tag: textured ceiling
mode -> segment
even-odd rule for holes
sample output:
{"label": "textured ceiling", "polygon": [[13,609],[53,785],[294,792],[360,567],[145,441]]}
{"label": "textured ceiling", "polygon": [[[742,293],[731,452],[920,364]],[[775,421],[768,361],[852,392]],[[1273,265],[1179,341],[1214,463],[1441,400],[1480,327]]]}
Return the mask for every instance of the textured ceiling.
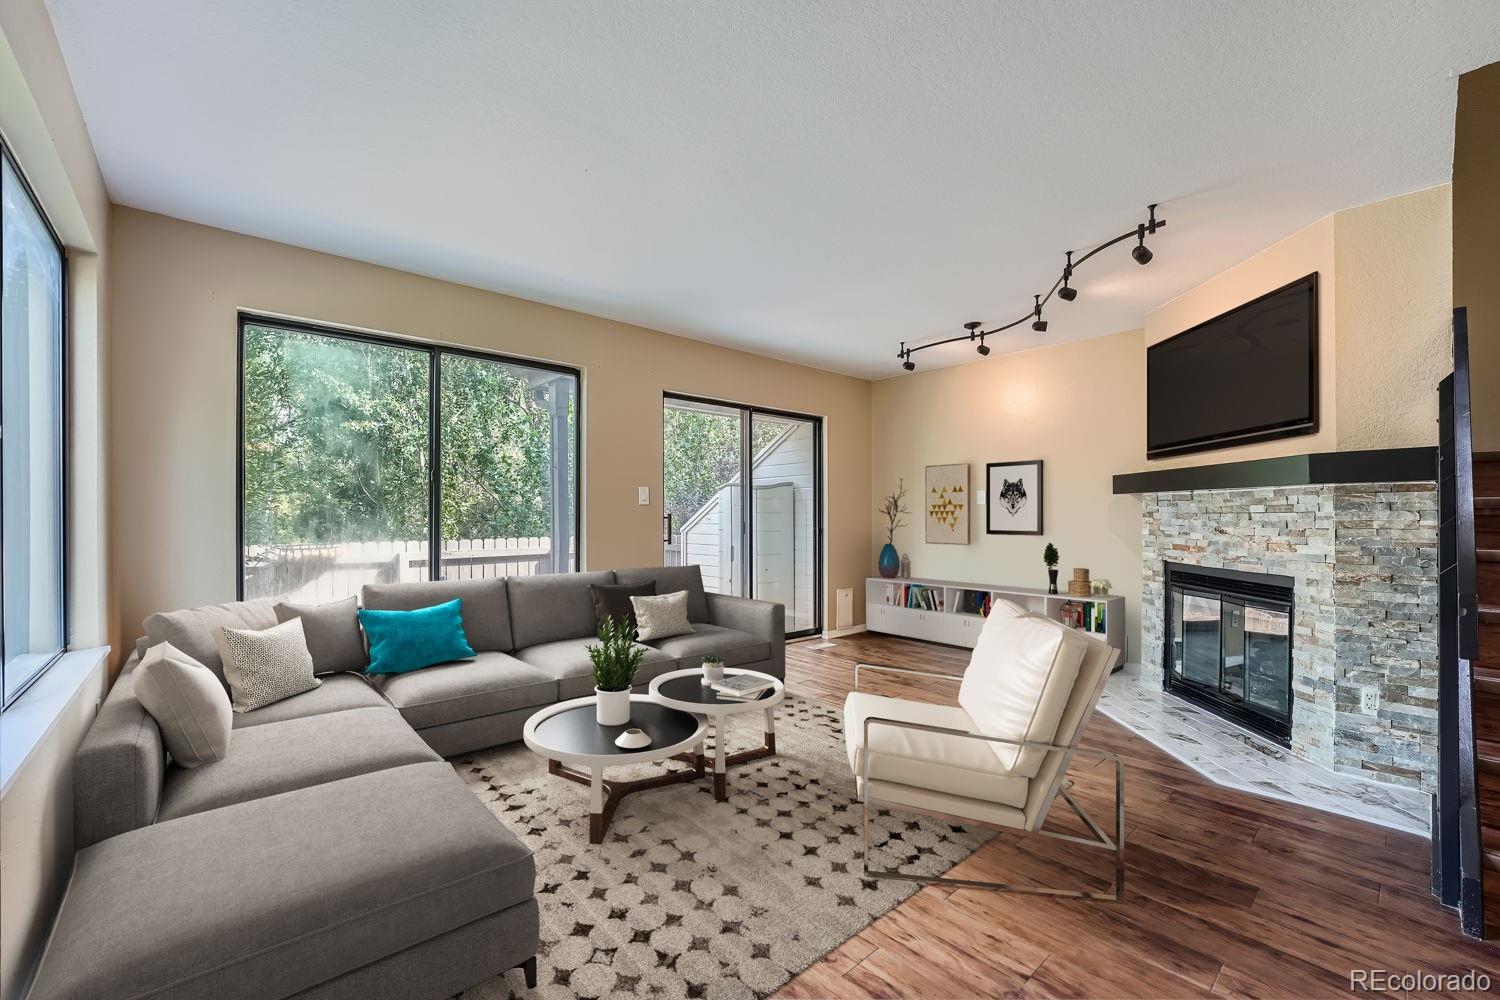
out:
{"label": "textured ceiling", "polygon": [[[897,343],[956,333],[966,319],[1012,319],[1056,276],[1063,252],[1131,229],[1151,200],[1169,220],[1150,267],[1138,268],[1121,246],[1079,276],[1080,299],[1050,310],[1051,330],[996,337],[996,354],[1140,326],[1146,311],[1329,212],[1444,182],[1450,177],[1456,74],[1500,58],[1500,4],[1493,0],[1296,2],[792,3],[785,0],[453,3],[430,0],[203,0],[50,0],[49,5],[113,199],[123,204],[862,376],[895,375]],[[922,367],[975,357],[955,347],[920,356]]]}

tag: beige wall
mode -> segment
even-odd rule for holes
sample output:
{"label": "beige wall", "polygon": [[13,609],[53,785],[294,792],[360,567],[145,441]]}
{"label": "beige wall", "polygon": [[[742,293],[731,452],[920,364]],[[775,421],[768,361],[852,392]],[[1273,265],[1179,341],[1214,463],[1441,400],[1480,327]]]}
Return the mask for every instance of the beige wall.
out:
{"label": "beige wall", "polygon": [[[584,370],[584,548],[588,568],[655,565],[661,562],[662,393],[673,391],[823,415],[826,434],[828,623],[833,589],[854,586],[862,610],[862,581],[872,561],[865,519],[848,522],[838,512],[870,509],[869,383],[522,300],[127,209],[115,208],[112,246],[117,262],[112,315],[115,340],[113,434],[117,466],[111,497],[124,633],[134,638],[143,617],[156,610],[227,600],[235,596],[236,312],[241,308],[564,363]],[[650,486],[652,505],[637,506],[636,486]]]}
{"label": "beige wall", "polygon": [[[1140,540],[1139,503],[1111,493],[1114,473],[1236,461],[1314,452],[1436,444],[1436,386],[1451,364],[1446,340],[1452,299],[1450,272],[1450,187],[1446,185],[1328,216],[1165,304],[1147,317],[1146,329],[877,382],[872,393],[872,429],[877,448],[872,468],[875,499],[893,489],[899,476],[920,495],[924,465],[969,462],[975,490],[981,488],[985,462],[1038,458],[1044,459],[1044,536],[985,536],[982,510],[975,509],[969,546],[926,545],[918,515],[896,540],[919,576],[1020,584],[1044,581],[1039,553],[1047,540],[1059,545],[1064,580],[1070,567],[1087,566],[1126,598],[1130,658],[1139,653]],[[1148,462],[1145,458],[1145,349],[1155,343],[1313,271],[1319,272],[1320,427],[1311,435]],[[872,519],[872,545],[884,540],[879,517]]]}
{"label": "beige wall", "polygon": [[1474,447],[1481,451],[1500,451],[1500,62],[1459,77],[1453,173],[1453,225],[1452,230],[1454,306],[1467,306],[1470,338],[1471,388]]}
{"label": "beige wall", "polygon": [[[871,426],[876,448],[873,491],[876,500],[894,490],[901,477],[910,491],[910,526],[897,531],[895,547],[910,555],[915,576],[1023,586],[1046,586],[1042,549],[1049,541],[1059,548],[1062,581],[1073,567],[1088,566],[1095,578],[1107,578],[1126,600],[1130,658],[1137,656],[1139,639],[1140,559],[1140,505],[1135,497],[1111,495],[1112,475],[1130,469],[1142,449],[1139,427],[1144,418],[1144,352],[1140,330],[879,381],[872,391]],[[987,535],[984,507],[971,508],[969,546],[924,543],[922,497],[926,465],[969,463],[971,490],[983,489],[986,463],[1041,459],[1043,463],[1043,535],[1035,536]],[[885,518],[871,514],[872,546],[885,541]]]}
{"label": "beige wall", "polygon": [[[43,0],[8,0],[0,6],[0,130],[64,244],[68,255],[69,454],[68,567],[68,639],[70,647],[92,647],[111,641],[104,489],[107,469],[104,370],[107,363],[106,315],[109,198]],[[0,794],[0,999],[20,997],[46,933],[72,863],[72,758],[108,681],[102,664],[91,670],[58,670],[35,686],[8,712],[7,758],[17,733],[34,731],[21,715],[51,718],[52,725],[26,744],[18,765]]]}
{"label": "beige wall", "polygon": [[1334,217],[1335,276],[1337,448],[1343,450],[1435,445],[1437,441],[1437,385],[1452,369],[1451,332],[1452,305],[1452,185],[1440,186],[1337,213]]}

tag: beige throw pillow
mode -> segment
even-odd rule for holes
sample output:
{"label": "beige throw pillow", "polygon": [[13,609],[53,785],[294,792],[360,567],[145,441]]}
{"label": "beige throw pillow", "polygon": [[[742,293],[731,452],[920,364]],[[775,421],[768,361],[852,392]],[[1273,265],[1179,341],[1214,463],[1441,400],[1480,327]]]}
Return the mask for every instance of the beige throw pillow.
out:
{"label": "beige throw pillow", "polygon": [[301,618],[293,618],[283,623],[260,631],[219,627],[217,642],[235,713],[245,713],[318,687],[323,683],[314,676],[313,660],[308,649]]}
{"label": "beige throw pillow", "polygon": [[694,631],[688,617],[688,592],[684,590],[659,596],[631,596],[630,601],[637,619],[637,638],[643,642],[690,634]]}
{"label": "beige throw pillow", "polygon": [[229,746],[232,727],[231,703],[222,683],[213,671],[170,644],[163,642],[149,649],[134,670],[134,693],[143,706],[157,722],[163,742],[179,767],[190,768],[224,759]]}

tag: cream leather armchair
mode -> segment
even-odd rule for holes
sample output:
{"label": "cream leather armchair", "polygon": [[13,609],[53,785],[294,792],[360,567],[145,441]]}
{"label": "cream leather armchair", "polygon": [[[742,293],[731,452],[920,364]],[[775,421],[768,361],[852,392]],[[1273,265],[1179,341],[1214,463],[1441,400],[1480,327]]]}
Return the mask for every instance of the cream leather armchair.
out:
{"label": "cream leather armchair", "polygon": [[[991,610],[963,678],[885,665],[858,664],[854,689],[843,706],[846,747],[863,805],[865,868],[868,876],[1119,902],[1124,894],[1124,773],[1118,756],[1088,749],[1085,754],[1113,760],[1116,780],[1115,823],[1112,837],[1072,798],[1066,772],[1120,652],[1104,642],[1003,601]],[[1115,885],[1113,894],[915,875],[869,868],[869,822],[871,806],[921,812],[961,824],[974,823],[1111,850],[1115,856]],[[938,705],[876,695],[859,690],[861,678],[870,672],[960,680],[958,705]],[[1043,829],[1048,813],[1060,796],[1093,834],[1088,838]]]}

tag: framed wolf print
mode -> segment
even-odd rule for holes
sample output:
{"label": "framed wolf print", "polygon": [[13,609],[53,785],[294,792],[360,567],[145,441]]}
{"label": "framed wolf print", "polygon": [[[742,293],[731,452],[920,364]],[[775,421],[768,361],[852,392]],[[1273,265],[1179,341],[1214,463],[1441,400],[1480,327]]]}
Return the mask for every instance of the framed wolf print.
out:
{"label": "framed wolf print", "polygon": [[968,544],[970,540],[969,464],[926,466],[925,519],[925,541],[929,543],[948,544]]}
{"label": "framed wolf print", "polygon": [[1029,461],[986,464],[987,507],[986,522],[987,534],[1019,534],[1040,535],[1043,529],[1043,483],[1042,479],[1043,461]]}

